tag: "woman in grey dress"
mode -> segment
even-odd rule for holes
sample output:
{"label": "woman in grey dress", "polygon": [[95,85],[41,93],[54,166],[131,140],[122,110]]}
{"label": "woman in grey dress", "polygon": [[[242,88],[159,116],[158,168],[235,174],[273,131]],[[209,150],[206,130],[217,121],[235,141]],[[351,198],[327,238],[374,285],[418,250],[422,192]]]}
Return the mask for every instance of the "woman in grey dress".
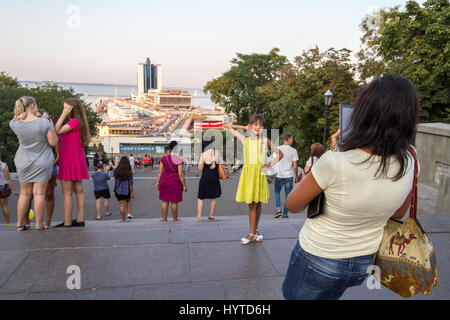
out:
{"label": "woman in grey dress", "polygon": [[17,231],[22,231],[25,229],[24,220],[32,198],[34,200],[34,208],[36,219],[36,229],[39,230],[43,229],[45,198],[47,183],[52,174],[52,164],[54,159],[52,148],[57,145],[58,139],[55,133],[53,123],[46,119],[38,118],[36,114],[38,110],[35,98],[24,96],[16,101],[14,112],[15,114],[14,118],[10,121],[9,125],[18,138],[19,142],[19,147],[16,153],[14,160],[18,175],[20,184],[20,193],[17,208]]}

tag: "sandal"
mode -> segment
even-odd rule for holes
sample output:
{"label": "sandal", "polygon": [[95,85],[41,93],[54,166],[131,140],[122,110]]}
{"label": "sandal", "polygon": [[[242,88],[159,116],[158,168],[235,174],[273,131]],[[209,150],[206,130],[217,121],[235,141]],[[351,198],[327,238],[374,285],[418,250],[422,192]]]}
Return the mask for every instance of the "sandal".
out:
{"label": "sandal", "polygon": [[20,225],[22,226],[17,226],[16,229],[18,232],[24,231],[25,229],[25,225]]}
{"label": "sandal", "polygon": [[242,245],[246,245],[252,242],[256,241],[257,236],[253,234],[249,233],[249,235],[253,237],[252,239],[248,239],[245,237],[240,240],[240,241]]}
{"label": "sandal", "polygon": [[208,220],[214,220],[214,216],[210,216],[209,215]]}
{"label": "sandal", "polygon": [[97,215],[96,220],[101,220],[102,218],[103,217],[98,217]]}
{"label": "sandal", "polygon": [[263,235],[258,233],[257,229],[256,232],[256,240],[254,241],[258,242],[262,242],[263,240]]}

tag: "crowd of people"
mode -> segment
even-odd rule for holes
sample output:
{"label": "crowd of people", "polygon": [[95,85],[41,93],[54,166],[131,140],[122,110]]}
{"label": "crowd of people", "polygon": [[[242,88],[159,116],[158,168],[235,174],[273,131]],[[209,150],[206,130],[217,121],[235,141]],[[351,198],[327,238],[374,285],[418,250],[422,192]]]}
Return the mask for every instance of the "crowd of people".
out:
{"label": "crowd of people", "polygon": [[[417,118],[418,100],[415,88],[407,79],[393,74],[387,74],[373,81],[361,89],[357,96],[350,122],[351,131],[343,142],[338,143],[339,131],[331,137],[330,150],[326,152],[321,143],[312,143],[310,156],[303,169],[298,167],[298,152],[292,147],[294,137],[290,132],[283,135],[284,144],[278,147],[262,134],[266,122],[262,115],[253,115],[246,125],[228,125],[224,127],[244,146],[244,162],[234,164],[233,171],[241,170],[235,198],[237,202],[247,203],[249,212],[249,233],[240,240],[241,245],[264,241],[258,227],[263,204],[267,204],[269,199],[268,173],[275,174],[274,189],[276,208],[274,218],[288,218],[288,213],[301,213],[315,197],[324,192],[325,206],[322,214],[313,219],[307,219],[299,234],[298,240],[292,253],[282,289],[285,299],[338,299],[348,287],[361,284],[367,276],[367,268],[372,265],[383,233],[383,228],[389,218],[402,218],[410,205],[414,165],[413,157],[408,149],[413,142]],[[83,227],[85,223],[85,197],[81,180],[89,178],[83,150],[89,140],[89,129],[84,110],[79,100],[70,98],[64,102],[63,112],[55,124],[52,117],[38,107],[33,97],[21,97],[16,103],[10,126],[19,139],[19,147],[14,160],[20,184],[20,193],[15,187],[6,164],[0,162],[0,202],[7,225],[11,224],[8,199],[10,191],[19,196],[17,208],[17,232],[30,228],[27,218],[33,199],[37,230],[49,228],[54,207],[54,191],[57,179],[61,186],[64,203],[64,222],[54,227]],[[109,190],[110,170],[114,170],[114,193],[119,203],[121,220],[131,219],[131,201],[134,197],[133,179],[136,160],[132,156],[117,158],[105,165],[98,160],[94,163],[95,172],[91,173],[96,201],[97,219],[101,219],[101,198],[105,208],[106,216],[110,215],[108,200],[111,196]],[[178,221],[178,206],[187,190],[185,162],[178,152],[176,140],[166,146],[166,153],[160,162],[155,188],[161,201],[161,221],[166,223],[170,204],[173,221]],[[211,141],[203,141],[198,167],[201,173],[197,196],[197,220],[202,220],[204,201],[209,198],[211,204],[208,219],[213,221],[217,200],[222,194],[219,167],[224,163],[220,151],[212,147]],[[154,160],[146,155],[143,159],[144,171],[152,169]],[[72,220],[73,203],[72,196],[74,192],[77,204],[77,218]],[[285,205],[281,206],[280,193],[284,187]],[[247,130],[247,137],[237,129]],[[269,150],[274,156],[266,159]]]}

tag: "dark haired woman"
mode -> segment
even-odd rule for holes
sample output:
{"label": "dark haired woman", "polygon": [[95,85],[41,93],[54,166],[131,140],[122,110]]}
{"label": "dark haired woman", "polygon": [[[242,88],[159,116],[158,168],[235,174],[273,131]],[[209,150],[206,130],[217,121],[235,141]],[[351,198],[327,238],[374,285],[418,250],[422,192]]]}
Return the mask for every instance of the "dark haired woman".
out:
{"label": "dark haired woman", "polygon": [[161,160],[156,185],[156,190],[159,191],[159,198],[162,202],[161,206],[162,216],[161,222],[167,222],[168,206],[171,202],[171,206],[173,221],[179,221],[178,216],[178,203],[182,201],[182,192],[187,192],[183,171],[183,162],[181,158],[175,155],[177,143],[176,141],[171,141],[167,149],[167,153]]}
{"label": "dark haired woman", "polygon": [[414,139],[418,102],[415,87],[406,79],[396,75],[388,74],[371,82],[359,91],[350,122],[352,130],[346,138],[341,152],[328,151],[315,163],[310,172],[297,186],[288,197],[287,204],[289,211],[296,213],[302,212],[311,200],[324,190],[325,196],[325,205],[323,214],[313,219],[307,219],[299,234],[299,239],[293,251],[282,289],[285,299],[338,299],[348,287],[359,285],[368,277],[367,270],[374,262],[375,255],[378,250],[386,222],[391,217],[401,219],[409,207],[414,173],[414,160],[408,149]]}
{"label": "dark haired woman", "polygon": [[[58,178],[61,182],[64,206],[64,223],[58,225],[55,227],[84,227],[85,203],[85,197],[82,184],[83,179],[89,180],[89,178],[84,150],[84,147],[88,146],[90,137],[89,128],[84,108],[79,100],[74,98],[70,98],[64,101],[64,108],[62,113],[55,126],[56,133],[61,136],[60,153]],[[75,193],[78,208],[77,219],[72,220],[73,203],[72,194]],[[68,122],[64,124],[65,118],[69,118]]]}
{"label": "dark haired woman", "polygon": [[126,210],[130,215],[131,209],[131,198],[134,198],[133,179],[133,174],[131,166],[128,157],[123,156],[120,160],[117,166],[114,171],[115,184],[114,189],[115,195],[119,203],[120,213],[122,221],[126,221]]}
{"label": "dark haired woman", "polygon": [[214,148],[207,148],[213,141],[203,141],[202,146],[202,153],[199,160],[198,169],[202,174],[199,182],[197,208],[197,220],[202,221],[202,213],[205,199],[211,199],[211,206],[208,220],[214,220],[214,213],[216,205],[216,199],[221,196],[221,188],[218,171],[218,165],[223,163],[222,157],[219,151]]}

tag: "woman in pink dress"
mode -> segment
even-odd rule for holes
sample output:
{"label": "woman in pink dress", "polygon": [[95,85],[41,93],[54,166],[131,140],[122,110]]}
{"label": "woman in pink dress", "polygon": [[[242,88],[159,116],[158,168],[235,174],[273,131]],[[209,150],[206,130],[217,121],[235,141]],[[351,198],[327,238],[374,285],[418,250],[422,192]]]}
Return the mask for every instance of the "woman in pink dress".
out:
{"label": "woman in pink dress", "polygon": [[156,190],[159,191],[159,198],[162,202],[161,206],[162,216],[162,222],[167,221],[168,207],[169,203],[171,203],[173,221],[178,221],[178,202],[182,202],[182,192],[187,192],[183,171],[183,165],[184,163],[182,159],[174,154],[175,150],[174,149],[177,145],[176,140],[169,143],[168,154],[161,159],[156,185]]}
{"label": "woman in pink dress", "polygon": [[[61,137],[59,168],[58,178],[61,182],[61,186],[64,200],[64,223],[55,227],[84,227],[85,199],[82,184],[82,180],[89,178],[84,151],[84,146],[87,146],[90,138],[89,129],[85,112],[81,103],[78,99],[71,98],[64,101],[64,109],[55,126],[56,131]],[[75,192],[77,202],[78,212],[77,219],[72,220],[73,203],[72,196]],[[65,118],[69,118],[69,121],[63,125]]]}

